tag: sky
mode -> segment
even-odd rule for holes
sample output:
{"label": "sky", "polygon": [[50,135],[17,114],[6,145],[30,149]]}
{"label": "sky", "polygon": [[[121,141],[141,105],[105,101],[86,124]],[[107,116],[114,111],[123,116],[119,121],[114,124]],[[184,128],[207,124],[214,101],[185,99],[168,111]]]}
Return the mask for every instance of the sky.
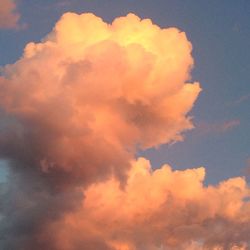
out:
{"label": "sky", "polygon": [[[0,103],[0,156],[1,204],[0,217],[3,221],[0,231],[4,236],[0,240],[6,249],[26,249],[36,243],[36,249],[77,250],[87,245],[89,249],[117,250],[200,249],[205,245],[209,249],[249,249],[250,218],[249,211],[250,145],[249,129],[250,125],[250,53],[249,49],[250,31],[250,2],[246,0],[199,1],[191,0],[122,1],[44,0],[0,0]],[[139,200],[150,192],[147,202]],[[138,33],[129,33],[131,27],[136,27]],[[48,236],[55,233],[56,243]],[[110,216],[115,210],[118,214],[110,220]],[[166,192],[171,194],[172,199],[164,197]],[[169,218],[166,223],[161,223],[162,218]],[[83,13],[93,13],[94,15],[77,15]],[[108,31],[105,23],[112,24]],[[224,230],[229,227],[233,228],[230,232]],[[195,217],[190,221],[185,216]],[[78,225],[79,219],[86,222]],[[62,17],[67,11],[72,13]],[[153,225],[146,230],[148,223]],[[17,214],[15,209],[21,208]]]}

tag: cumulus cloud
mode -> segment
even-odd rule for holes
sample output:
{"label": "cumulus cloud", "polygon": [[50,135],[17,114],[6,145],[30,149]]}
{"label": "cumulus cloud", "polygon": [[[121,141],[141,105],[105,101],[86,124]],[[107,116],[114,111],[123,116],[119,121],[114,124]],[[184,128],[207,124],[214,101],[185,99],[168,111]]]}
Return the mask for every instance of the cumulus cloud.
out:
{"label": "cumulus cloud", "polygon": [[0,157],[9,163],[9,174],[8,181],[0,187],[0,243],[4,249],[23,250],[31,249],[70,250],[86,249],[117,250],[198,249],[203,246],[245,249],[249,232],[249,223],[248,202],[243,202],[249,191],[244,179],[236,178],[225,182],[216,187],[204,187],[202,183],[205,172],[204,168],[182,171],[174,171],[167,165],[153,172],[147,159],[135,159],[136,149],[144,149],[182,140],[182,132],[193,128],[192,121],[188,115],[200,91],[199,83],[190,83],[190,71],[193,66],[193,60],[191,54],[192,47],[185,34],[175,28],[160,28],[148,19],[141,19],[133,14],[117,18],[110,25],[91,13],[79,15],[72,13],[65,13],[50,33],[39,43],[30,43],[25,47],[23,56],[15,63],[4,68],[0,77],[0,100],[1,116],[0,139]]}
{"label": "cumulus cloud", "polygon": [[76,213],[65,216],[60,222],[56,222],[52,227],[58,237],[59,249],[71,250],[74,242],[81,242],[83,234],[89,239],[96,239],[101,240],[108,245],[110,249],[122,250],[148,249],[246,249],[246,243],[249,239],[249,232],[250,228],[249,221],[250,217],[249,208],[250,203],[244,203],[243,199],[249,195],[249,189],[244,179],[239,177],[227,180],[216,186],[204,186],[205,169],[201,167],[196,169],[189,169],[182,171],[174,171],[167,164],[158,169],[153,171],[148,160],[140,158],[133,163],[129,173],[126,187],[121,189],[117,180],[113,178],[101,183],[91,185],[84,191],[85,199],[81,207]]}
{"label": "cumulus cloud", "polygon": [[7,29],[16,28],[18,24],[18,21],[20,17],[16,10],[16,2],[13,0],[1,0],[0,9],[0,29]]}
{"label": "cumulus cloud", "polygon": [[77,15],[69,12],[63,16],[54,29],[43,42],[38,44],[30,43],[26,46],[23,57],[14,64],[6,67],[0,82],[1,94],[1,105],[6,114],[14,119],[13,129],[4,132],[1,137],[3,147],[2,154],[12,159],[19,158],[18,162],[32,161],[32,165],[41,169],[45,172],[63,171],[75,178],[88,180],[114,172],[122,176],[128,167],[128,162],[132,157],[137,147],[146,148],[173,141],[182,140],[182,131],[192,128],[192,123],[186,115],[191,108],[200,90],[199,83],[185,83],[189,78],[189,71],[193,61],[191,55],[191,46],[184,33],[173,28],[167,29],[162,29],[152,24],[150,20],[141,20],[133,14],[116,19],[110,26],[92,14]]}

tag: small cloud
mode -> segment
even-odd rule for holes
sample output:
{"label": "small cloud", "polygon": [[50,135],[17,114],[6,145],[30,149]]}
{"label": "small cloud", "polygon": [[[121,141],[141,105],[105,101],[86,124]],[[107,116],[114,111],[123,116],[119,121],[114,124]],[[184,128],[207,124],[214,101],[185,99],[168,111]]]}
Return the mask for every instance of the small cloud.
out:
{"label": "small cloud", "polygon": [[240,121],[238,120],[231,120],[226,122],[225,122],[221,124],[222,125],[218,127],[218,132],[225,132],[236,127],[240,125]]}
{"label": "small cloud", "polygon": [[227,107],[236,107],[240,105],[245,102],[249,101],[250,99],[250,93],[246,93],[248,94],[245,94],[239,97],[234,100],[227,103],[226,106]]}
{"label": "small cloud", "polygon": [[70,5],[70,1],[68,0],[60,0],[62,1],[58,1],[56,4],[56,6],[61,7],[69,6]]}
{"label": "small cloud", "polygon": [[235,101],[234,100],[233,105],[237,105],[241,104],[241,103],[246,101],[250,99],[250,94],[246,94],[248,95],[244,95],[239,98]]}
{"label": "small cloud", "polygon": [[202,135],[213,134],[219,134],[224,133],[240,125],[240,120],[236,119],[227,121],[219,122],[214,122],[210,123],[206,122],[203,121],[197,124],[196,126],[198,134]]}
{"label": "small cloud", "polygon": [[20,18],[20,14],[17,12],[16,7],[16,2],[13,0],[1,0],[0,11],[0,29],[14,29],[19,27],[18,22]]}
{"label": "small cloud", "polygon": [[246,166],[244,170],[244,175],[248,178],[250,178],[250,159],[249,157],[246,161]]}

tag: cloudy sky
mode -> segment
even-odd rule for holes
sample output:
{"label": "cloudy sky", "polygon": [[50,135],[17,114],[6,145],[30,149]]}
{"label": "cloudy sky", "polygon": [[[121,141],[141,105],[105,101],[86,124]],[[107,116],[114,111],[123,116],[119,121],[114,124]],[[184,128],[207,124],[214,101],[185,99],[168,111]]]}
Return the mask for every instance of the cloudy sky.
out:
{"label": "cloudy sky", "polygon": [[0,244],[6,249],[29,249],[32,245],[39,249],[63,250],[98,249],[117,250],[212,249],[249,249],[250,219],[249,188],[247,184],[250,176],[250,115],[249,111],[250,103],[250,2],[246,0],[201,1],[189,0],[123,1],[43,0],[0,0],[0,167],[0,223]]}

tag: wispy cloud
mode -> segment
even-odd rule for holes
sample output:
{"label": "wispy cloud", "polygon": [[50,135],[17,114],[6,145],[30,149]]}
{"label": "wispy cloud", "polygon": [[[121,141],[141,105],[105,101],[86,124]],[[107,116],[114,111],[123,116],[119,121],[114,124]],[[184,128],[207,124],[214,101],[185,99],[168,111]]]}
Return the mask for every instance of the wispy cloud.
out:
{"label": "wispy cloud", "polygon": [[219,134],[222,134],[227,132],[239,126],[240,124],[240,120],[236,119],[233,120],[223,121],[208,122],[202,121],[197,123],[195,133],[199,134],[200,135]]}
{"label": "wispy cloud", "polygon": [[244,95],[239,98],[233,102],[233,105],[238,105],[250,99],[250,94],[246,94],[248,95]]}
{"label": "wispy cloud", "polygon": [[232,107],[236,107],[242,104],[246,105],[245,104],[245,102],[249,101],[250,99],[250,93],[247,93],[239,97],[232,101],[225,104],[225,107],[230,108]]}
{"label": "wispy cloud", "polygon": [[0,29],[11,29],[18,28],[18,23],[20,16],[19,12],[18,14],[16,7],[17,9],[16,2],[13,0],[1,0],[0,5]]}

